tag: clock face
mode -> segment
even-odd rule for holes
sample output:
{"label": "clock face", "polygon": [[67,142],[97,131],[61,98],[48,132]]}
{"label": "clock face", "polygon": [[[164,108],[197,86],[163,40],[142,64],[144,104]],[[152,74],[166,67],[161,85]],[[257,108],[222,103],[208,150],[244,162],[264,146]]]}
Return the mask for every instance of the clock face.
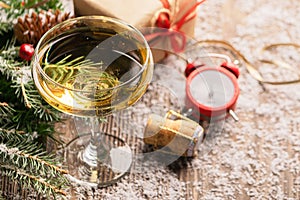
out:
{"label": "clock face", "polygon": [[196,74],[191,81],[189,89],[192,97],[197,103],[211,108],[223,107],[234,97],[235,91],[234,83],[232,81],[229,76],[213,67],[212,69],[208,69]]}

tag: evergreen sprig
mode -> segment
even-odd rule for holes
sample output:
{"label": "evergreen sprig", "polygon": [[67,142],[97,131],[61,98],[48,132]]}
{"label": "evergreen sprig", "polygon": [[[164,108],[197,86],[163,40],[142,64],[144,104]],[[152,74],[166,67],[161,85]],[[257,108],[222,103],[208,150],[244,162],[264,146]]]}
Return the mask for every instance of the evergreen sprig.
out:
{"label": "evergreen sprig", "polygon": [[31,135],[14,131],[4,130],[6,129],[0,129],[0,172],[2,176],[6,176],[10,178],[19,182],[19,184],[25,188],[33,188],[39,193],[43,195],[51,196],[66,195],[65,191],[63,190],[65,185],[67,184],[67,179],[63,176],[68,172],[57,166],[59,164],[54,155],[48,153],[42,150],[41,146],[36,143],[32,143],[33,139]]}
{"label": "evergreen sprig", "polygon": [[13,39],[6,41],[6,45],[0,49],[0,73],[4,75],[6,75],[7,79],[11,79],[15,76],[15,72],[19,71],[25,64],[25,62],[20,62],[19,58],[18,60],[18,55],[19,47],[16,47],[15,44],[15,40]]}
{"label": "evergreen sprig", "polygon": [[20,187],[33,189],[42,195],[50,196],[64,195],[63,187],[68,184],[63,175],[66,171],[62,170],[54,156],[50,155],[45,152],[45,142],[47,137],[51,137],[55,133],[54,128],[54,123],[60,120],[58,112],[48,105],[40,96],[37,91],[31,78],[30,63],[19,58],[19,47],[14,38],[13,30],[13,24],[16,19],[33,10],[36,11],[54,9],[52,10],[62,9],[62,3],[58,0],[0,0],[0,98],[0,177],[6,176],[18,183]]}
{"label": "evergreen sprig", "polygon": [[[4,84],[0,84],[0,91],[5,91],[5,93],[0,93],[0,102],[5,103],[11,107],[14,111],[13,116],[10,120],[11,123],[1,123],[0,119],[0,128],[7,128],[12,129],[23,130],[27,132],[32,132],[36,131],[41,132],[41,129],[38,128],[40,124],[44,129],[47,123],[56,122],[60,119],[57,111],[45,102],[39,94],[35,87],[31,77],[31,73],[29,63],[25,61],[20,61],[18,57],[18,47],[14,47],[14,41],[7,43],[4,49],[0,50],[0,82]],[[5,107],[2,106],[2,111],[5,111]],[[8,121],[2,121],[5,122],[10,122]],[[51,125],[49,124],[49,128]]]}
{"label": "evergreen sprig", "polygon": [[13,115],[15,111],[14,109],[9,106],[6,102],[0,102],[0,124],[8,124],[12,122]]}
{"label": "evergreen sprig", "polygon": [[0,35],[2,35],[6,34],[13,29],[12,28],[12,27],[10,23],[4,22],[1,21],[0,24]]}
{"label": "evergreen sprig", "polygon": [[55,10],[58,9],[62,9],[62,4],[60,0],[1,0],[2,4],[7,6],[2,6],[2,10],[5,12],[6,16],[6,21],[10,22],[27,13],[31,10],[33,10],[37,12],[41,10],[47,10],[51,9]]}

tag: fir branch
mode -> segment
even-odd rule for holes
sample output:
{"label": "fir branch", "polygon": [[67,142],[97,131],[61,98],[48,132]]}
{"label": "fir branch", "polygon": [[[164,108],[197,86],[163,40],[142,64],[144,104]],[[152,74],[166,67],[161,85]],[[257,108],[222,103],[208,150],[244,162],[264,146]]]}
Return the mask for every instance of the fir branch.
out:
{"label": "fir branch", "polygon": [[1,164],[0,168],[0,172],[2,176],[6,176],[12,179],[12,180],[16,180],[22,185],[23,185],[29,189],[32,188],[36,190],[39,194],[47,194],[49,198],[52,194],[54,196],[61,195],[66,196],[66,192],[58,187],[51,184],[46,181],[46,179],[40,178],[36,176],[30,174],[23,171],[18,168],[14,168],[8,165]]}
{"label": "fir branch", "polygon": [[58,0],[2,0],[2,3],[6,5],[4,8],[4,6],[0,7],[0,10],[3,10],[7,16],[7,17],[6,21],[11,23],[16,19],[21,16],[30,12],[30,10],[34,10],[34,11],[38,12],[41,10],[47,10],[51,9],[56,10],[58,9],[61,10],[63,9],[62,3]]}
{"label": "fir branch", "polygon": [[[0,123],[0,127],[5,128],[10,127],[10,128],[27,130],[25,131],[30,132],[36,131],[39,125],[45,122],[55,122],[60,120],[58,112],[45,102],[39,94],[32,80],[31,73],[31,69],[28,62],[18,60],[18,53],[19,47],[15,47],[15,40],[11,40],[0,52],[0,82],[7,82],[10,84],[0,86],[2,91],[12,91],[13,94],[6,95],[0,94],[1,101],[10,102],[13,109],[16,111],[13,116],[10,124],[4,123]],[[6,77],[7,81],[3,80],[3,76]],[[27,123],[30,121],[32,123]]]}
{"label": "fir branch", "polygon": [[40,96],[33,83],[31,76],[29,62],[20,60],[19,55],[19,48],[16,44],[13,33],[13,24],[17,19],[32,11],[38,12],[42,10],[62,10],[62,5],[60,0],[0,0],[0,13],[1,11],[0,23],[0,105],[0,174],[16,181],[19,185],[34,189],[39,193],[43,195],[47,194],[48,196],[65,195],[63,188],[67,186],[68,182],[63,174],[67,172],[60,168],[60,164],[51,153],[51,156],[44,151],[45,146],[37,144],[44,144],[45,140],[39,143],[36,140],[40,141],[46,137],[51,136],[54,132],[54,126],[53,122],[60,120],[58,112],[48,105]]}
{"label": "fir branch", "polygon": [[26,91],[24,84],[23,78],[21,77],[20,81],[20,85],[22,93],[23,99],[24,99],[24,103],[27,109],[28,107],[30,109],[31,108],[31,104],[30,104],[27,96]]}
{"label": "fir branch", "polygon": [[6,34],[10,31],[12,31],[12,27],[10,23],[4,22],[0,22],[0,35],[2,35]]}
{"label": "fir branch", "polygon": [[[43,69],[47,75],[51,77],[51,79],[58,83],[63,84],[71,82],[77,77],[80,75],[84,74],[89,75],[87,74],[92,73],[88,70],[94,69],[94,73],[99,73],[101,74],[103,72],[95,72],[95,67],[92,66],[95,66],[100,65],[100,66],[104,64],[102,62],[98,63],[94,63],[89,60],[84,60],[84,56],[78,57],[70,61],[69,60],[72,56],[73,55],[68,55],[58,62],[56,63],[43,63]],[[46,57],[48,57],[48,53],[47,52]]]}
{"label": "fir branch", "polygon": [[0,102],[0,124],[7,124],[12,122],[11,120],[15,112],[15,110],[9,106],[6,102]]}
{"label": "fir branch", "polygon": [[[69,172],[65,170],[58,167],[57,166],[50,163],[50,159],[48,162],[47,160],[49,157],[42,154],[45,154],[45,152],[39,153],[38,157],[37,155],[36,155],[32,156],[32,155],[23,151],[20,151],[16,153],[18,156],[27,158],[32,161],[30,162],[33,163],[37,163],[35,164],[40,165],[40,164],[42,165],[35,169],[37,170],[43,170],[43,169],[39,167],[43,166],[43,167],[46,166],[50,169],[50,173],[54,173],[58,172],[63,174],[67,174]],[[38,152],[38,150],[34,150],[36,151],[35,153],[37,154]],[[42,147],[38,148],[41,149],[41,148]],[[46,172],[49,173],[49,171]]]}
{"label": "fir branch", "polygon": [[[59,84],[63,85],[72,84],[77,78],[77,81],[82,79],[82,82],[78,81],[79,85],[84,87],[79,89],[85,90],[83,89],[89,89],[89,87],[94,87],[96,82],[97,91],[99,89],[99,94],[95,95],[95,97],[104,96],[105,92],[100,92],[101,89],[106,89],[109,87],[115,86],[119,84],[119,81],[117,77],[110,73],[105,71],[99,70],[99,68],[101,69],[103,65],[103,62],[98,62],[94,63],[88,59],[85,60],[83,56],[75,58],[76,59],[70,60],[73,55],[68,55],[61,60],[56,63],[50,63],[46,62],[42,64],[43,69],[48,76],[54,81]],[[48,52],[45,56],[48,57]]]}
{"label": "fir branch", "polygon": [[7,131],[3,129],[0,129],[0,173],[14,180],[18,180],[20,184],[35,189],[38,193],[52,195],[65,195],[65,192],[60,188],[66,187],[68,183],[67,179],[63,176],[68,172],[57,166],[58,162],[53,155],[47,153],[41,150],[41,146],[33,142],[32,138],[27,134],[19,134],[13,131]]}
{"label": "fir branch", "polygon": [[39,2],[38,2],[33,5],[32,5],[28,8],[37,8],[42,6],[51,0],[43,0]]}
{"label": "fir branch", "polygon": [[22,62],[18,61],[18,55],[19,47],[16,47],[15,44],[15,39],[14,39],[7,41],[6,45],[1,49],[0,50],[0,73],[4,75],[10,80],[14,77],[16,72],[20,70],[25,64],[25,62]]}
{"label": "fir branch", "polygon": [[45,102],[39,94],[36,88],[35,87],[33,80],[29,79],[30,80],[24,80],[24,76],[26,75],[22,74],[19,79],[15,80],[12,81],[13,85],[11,86],[15,89],[15,93],[17,97],[23,99],[24,106],[30,110],[31,110],[31,114],[33,114],[41,121],[45,121],[50,122],[59,121],[59,116],[57,111]]}

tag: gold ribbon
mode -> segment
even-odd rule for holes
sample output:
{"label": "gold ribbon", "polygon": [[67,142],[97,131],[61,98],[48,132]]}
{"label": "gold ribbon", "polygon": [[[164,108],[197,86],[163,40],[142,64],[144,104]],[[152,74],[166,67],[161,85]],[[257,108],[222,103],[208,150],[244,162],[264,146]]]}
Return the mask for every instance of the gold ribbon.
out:
{"label": "gold ribbon", "polygon": [[[299,83],[300,81],[300,73],[287,63],[279,60],[268,60],[262,59],[264,60],[259,60],[260,62],[270,64],[277,66],[281,68],[285,68],[295,72],[298,74],[298,79],[294,80],[286,81],[266,81],[256,67],[239,51],[229,43],[225,41],[221,40],[200,40],[202,41],[198,41],[194,44],[192,46],[196,45],[200,45],[205,43],[208,44],[219,44],[224,46],[229,50],[236,54],[239,58],[240,60],[244,61],[247,70],[252,76],[253,77],[261,83],[268,84],[277,85],[290,84]],[[268,51],[273,48],[281,46],[291,46],[300,49],[300,45],[299,44],[291,43],[274,43],[276,44],[271,44],[266,46],[262,48],[262,52],[267,51]]]}

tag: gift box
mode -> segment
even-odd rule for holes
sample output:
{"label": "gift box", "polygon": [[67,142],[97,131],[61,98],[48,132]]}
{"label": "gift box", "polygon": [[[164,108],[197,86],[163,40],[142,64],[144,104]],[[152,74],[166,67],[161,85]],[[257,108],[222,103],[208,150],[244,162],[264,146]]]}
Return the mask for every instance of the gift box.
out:
{"label": "gift box", "polygon": [[187,39],[194,36],[194,29],[196,18],[196,12],[197,6],[201,4],[203,1],[199,2],[196,0],[112,0],[74,0],[74,10],[76,16],[91,15],[100,15],[112,17],[120,19],[128,23],[141,30],[152,49],[154,60],[157,62],[165,58],[168,53],[179,53],[184,51]]}

